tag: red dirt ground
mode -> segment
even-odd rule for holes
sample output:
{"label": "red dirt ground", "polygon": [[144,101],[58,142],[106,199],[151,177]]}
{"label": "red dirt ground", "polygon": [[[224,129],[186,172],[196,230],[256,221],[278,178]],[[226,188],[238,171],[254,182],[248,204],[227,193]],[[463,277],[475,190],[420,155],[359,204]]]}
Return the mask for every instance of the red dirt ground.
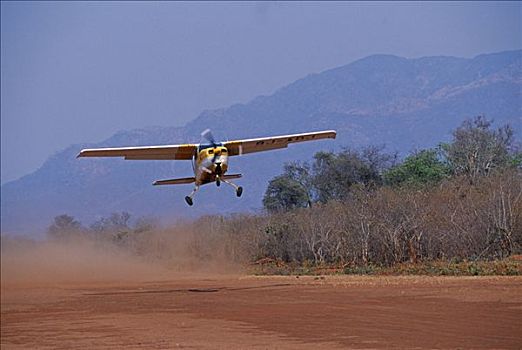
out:
{"label": "red dirt ground", "polygon": [[51,348],[56,349],[87,348],[136,348],[159,349],[182,348],[197,349],[201,348],[308,349],[324,348],[375,349],[455,349],[522,349],[522,277],[380,277],[328,276],[323,279],[311,277],[261,277],[229,275],[223,276],[194,274],[157,280],[108,282],[85,281],[50,283],[3,280],[1,293],[1,349]]}

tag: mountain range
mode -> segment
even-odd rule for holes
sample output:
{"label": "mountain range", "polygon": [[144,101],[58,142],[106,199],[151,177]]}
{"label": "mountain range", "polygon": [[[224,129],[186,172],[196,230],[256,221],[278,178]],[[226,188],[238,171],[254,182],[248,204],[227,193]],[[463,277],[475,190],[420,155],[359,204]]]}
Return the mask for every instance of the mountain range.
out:
{"label": "mountain range", "polygon": [[[101,143],[72,145],[50,157],[37,171],[1,186],[1,233],[41,234],[56,215],[67,213],[88,224],[113,212],[127,211],[134,216],[154,216],[170,222],[207,214],[225,214],[260,210],[262,197],[269,180],[280,172],[285,161],[311,160],[317,150],[337,150],[343,147],[360,147],[372,144],[386,145],[386,149],[404,155],[413,150],[436,146],[439,142],[449,140],[453,129],[466,119],[481,115],[494,120],[496,125],[511,124],[519,141],[522,133],[522,50],[480,55],[471,59],[441,56],[410,59],[389,55],[373,55],[340,67],[307,76],[281,88],[269,96],[260,96],[247,103],[204,112],[183,127],[149,127],[141,129],[120,131]],[[200,141],[200,132],[210,127],[217,138],[230,140],[329,129],[337,129],[338,139],[291,146],[287,149],[231,158],[229,172],[241,172],[244,177],[237,182],[245,188],[243,198],[236,198],[231,187],[207,185],[195,196],[195,206],[188,208],[182,198],[192,190],[191,186],[154,187],[150,184],[157,179],[191,176],[192,172],[190,161],[126,161],[118,159],[75,159],[81,148],[187,143]]]}

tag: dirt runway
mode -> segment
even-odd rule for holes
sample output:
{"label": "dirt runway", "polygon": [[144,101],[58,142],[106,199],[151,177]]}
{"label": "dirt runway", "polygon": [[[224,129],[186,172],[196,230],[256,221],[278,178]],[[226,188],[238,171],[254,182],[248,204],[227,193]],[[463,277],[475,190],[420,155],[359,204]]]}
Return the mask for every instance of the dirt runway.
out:
{"label": "dirt runway", "polygon": [[260,277],[231,275],[223,276],[196,274],[153,281],[135,281],[46,284],[38,283],[3,283],[1,299],[1,349],[56,348],[60,349],[83,348],[136,348],[159,349],[180,348],[197,349],[201,348],[312,349],[320,348],[379,349],[444,349],[448,348],[471,349],[522,349],[522,277],[379,277],[329,276],[320,279],[312,277]]}

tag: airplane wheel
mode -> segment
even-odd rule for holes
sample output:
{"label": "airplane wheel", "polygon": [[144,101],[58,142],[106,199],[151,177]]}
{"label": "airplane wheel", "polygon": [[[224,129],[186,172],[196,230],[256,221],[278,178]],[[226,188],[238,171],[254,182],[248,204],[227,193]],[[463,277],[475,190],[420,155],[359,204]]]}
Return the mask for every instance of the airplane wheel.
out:
{"label": "airplane wheel", "polygon": [[216,183],[217,187],[220,187],[221,182],[220,179],[216,179]]}
{"label": "airplane wheel", "polygon": [[190,206],[194,205],[193,204],[193,201],[191,197],[187,196],[185,198],[186,203]]}
{"label": "airplane wheel", "polygon": [[242,187],[238,187],[236,191],[236,193],[237,197],[241,197],[243,190],[243,188]]}

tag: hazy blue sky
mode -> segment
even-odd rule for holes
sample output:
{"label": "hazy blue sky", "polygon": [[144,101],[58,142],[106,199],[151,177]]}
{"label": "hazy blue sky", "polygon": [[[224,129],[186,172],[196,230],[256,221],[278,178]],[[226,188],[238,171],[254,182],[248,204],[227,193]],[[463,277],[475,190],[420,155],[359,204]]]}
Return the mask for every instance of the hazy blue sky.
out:
{"label": "hazy blue sky", "polygon": [[444,55],[470,57],[483,53],[522,48],[522,2],[410,3],[310,3],[191,3],[169,2],[154,3],[94,2],[1,2],[1,182],[5,183],[35,170],[52,154],[73,143],[101,141],[119,130],[151,125],[180,126],[206,109],[225,107],[236,102],[245,102],[260,94],[270,94],[278,88],[310,73],[323,71],[375,53],[386,53],[409,57]]}

